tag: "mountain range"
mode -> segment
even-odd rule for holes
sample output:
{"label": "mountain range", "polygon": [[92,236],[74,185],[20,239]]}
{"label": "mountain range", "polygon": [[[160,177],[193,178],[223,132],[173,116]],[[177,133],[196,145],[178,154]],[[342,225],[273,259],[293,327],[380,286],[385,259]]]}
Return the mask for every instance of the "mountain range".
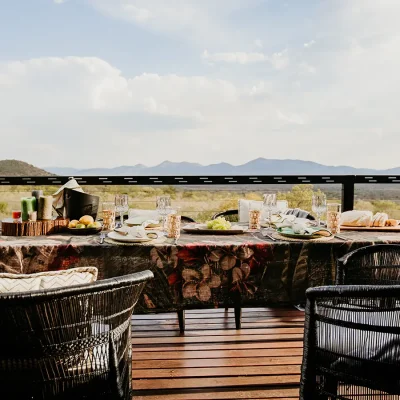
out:
{"label": "mountain range", "polygon": [[348,166],[331,166],[320,164],[315,162],[298,160],[283,160],[259,158],[241,165],[234,165],[226,163],[220,163],[208,165],[186,162],[175,162],[165,161],[158,165],[150,167],[140,164],[129,166],[121,166],[113,168],[101,168],[81,169],[53,167],[43,168],[49,172],[57,175],[68,176],[98,176],[102,175],[109,176],[144,176],[157,175],[161,176],[174,175],[265,175],[322,175],[326,174],[337,175],[360,175],[371,174],[394,175],[400,175],[400,167],[383,170],[379,170],[367,168],[356,168]]}

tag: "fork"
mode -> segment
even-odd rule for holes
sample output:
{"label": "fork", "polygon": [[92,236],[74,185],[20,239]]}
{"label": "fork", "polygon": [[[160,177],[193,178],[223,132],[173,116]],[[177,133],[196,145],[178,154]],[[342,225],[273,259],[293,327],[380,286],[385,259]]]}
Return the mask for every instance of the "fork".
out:
{"label": "fork", "polygon": [[104,242],[104,238],[105,240],[106,234],[103,232],[101,232],[100,235],[100,244],[103,244]]}

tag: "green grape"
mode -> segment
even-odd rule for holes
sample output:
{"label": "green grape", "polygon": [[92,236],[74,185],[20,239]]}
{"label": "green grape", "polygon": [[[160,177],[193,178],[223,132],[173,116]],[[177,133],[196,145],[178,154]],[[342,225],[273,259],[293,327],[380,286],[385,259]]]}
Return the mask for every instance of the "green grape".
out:
{"label": "green grape", "polygon": [[206,223],[208,229],[219,230],[226,230],[230,229],[231,225],[230,222],[225,220],[226,219],[222,217],[218,217],[218,218],[214,220],[208,221]]}

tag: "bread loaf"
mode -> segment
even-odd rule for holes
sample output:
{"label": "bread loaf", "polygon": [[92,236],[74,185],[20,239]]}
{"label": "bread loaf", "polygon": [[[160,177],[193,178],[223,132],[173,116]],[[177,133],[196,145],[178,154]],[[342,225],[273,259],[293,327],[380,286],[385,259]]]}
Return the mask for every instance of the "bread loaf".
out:
{"label": "bread loaf", "polygon": [[351,211],[347,211],[341,214],[340,225],[347,226],[352,226],[367,227],[371,225],[373,215],[371,211],[362,211],[355,210]]}
{"label": "bread loaf", "polygon": [[373,217],[370,226],[373,227],[384,227],[386,224],[387,219],[388,221],[388,215],[385,213],[376,213]]}
{"label": "bread loaf", "polygon": [[394,227],[392,226],[397,226],[399,225],[399,221],[394,219],[388,219],[386,222],[385,226],[389,226]]}

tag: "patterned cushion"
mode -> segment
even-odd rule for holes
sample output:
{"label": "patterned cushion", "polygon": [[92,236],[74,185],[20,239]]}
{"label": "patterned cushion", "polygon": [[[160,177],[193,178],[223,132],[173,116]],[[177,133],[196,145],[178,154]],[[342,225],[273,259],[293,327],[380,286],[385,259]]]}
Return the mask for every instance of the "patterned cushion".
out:
{"label": "patterned cushion", "polygon": [[80,267],[67,270],[43,272],[32,274],[20,274],[0,273],[0,293],[18,292],[22,292],[34,290],[39,290],[70,286],[91,283],[97,280],[98,270],[94,267]]}

